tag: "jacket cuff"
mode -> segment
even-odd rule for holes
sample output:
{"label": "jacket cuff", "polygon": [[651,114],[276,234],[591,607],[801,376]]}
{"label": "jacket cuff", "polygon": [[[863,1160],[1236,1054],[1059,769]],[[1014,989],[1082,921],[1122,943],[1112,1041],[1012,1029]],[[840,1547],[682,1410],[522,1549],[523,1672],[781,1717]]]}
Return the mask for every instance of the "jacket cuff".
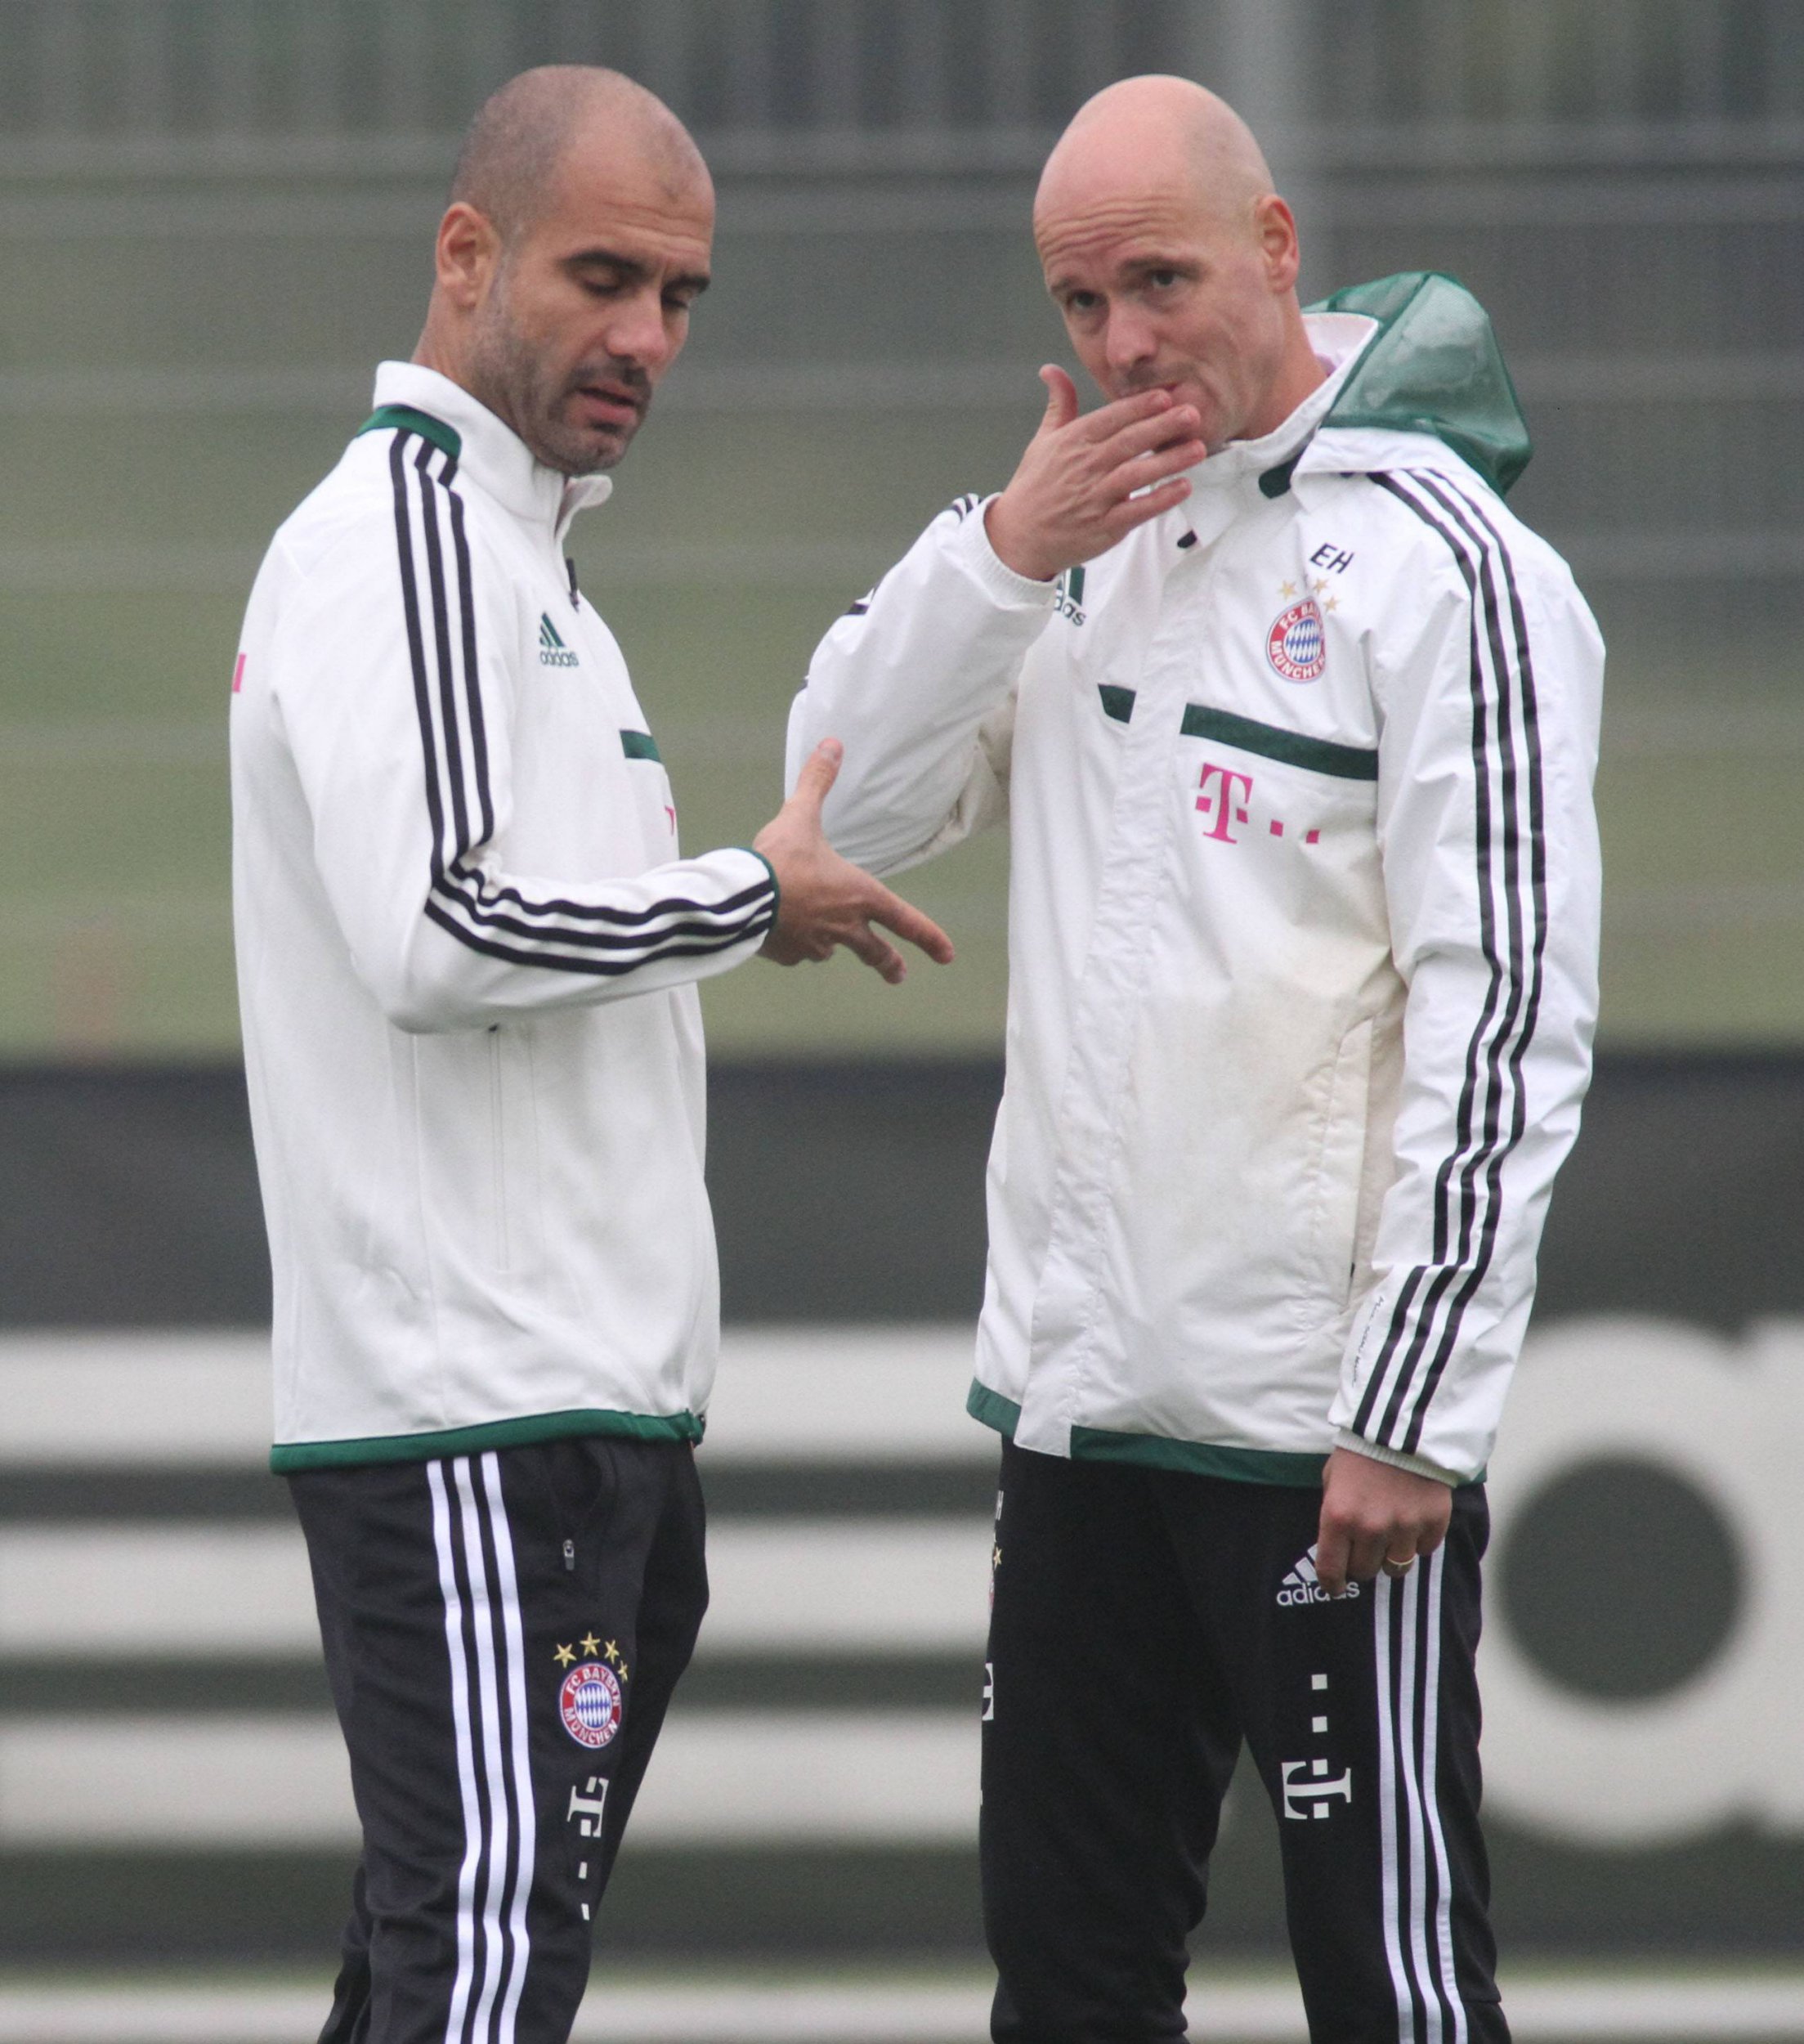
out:
{"label": "jacket cuff", "polygon": [[781,911],[781,883],[775,867],[766,856],[752,847],[732,847],[732,850],[743,852],[759,864],[768,878],[772,890],[771,900],[767,917],[759,927],[760,942],[776,927]]}
{"label": "jacket cuff", "polygon": [[1461,1485],[1466,1479],[1422,1456],[1389,1449],[1370,1441],[1344,1427],[1337,1430],[1335,1445],[1385,1464],[1453,1486]]}
{"label": "jacket cuff", "polygon": [[962,523],[959,536],[964,542],[968,561],[981,585],[996,599],[1012,606],[1050,609],[1057,600],[1057,580],[1041,581],[1023,576],[1001,562],[988,540],[986,511],[994,495],[983,499],[978,506]]}

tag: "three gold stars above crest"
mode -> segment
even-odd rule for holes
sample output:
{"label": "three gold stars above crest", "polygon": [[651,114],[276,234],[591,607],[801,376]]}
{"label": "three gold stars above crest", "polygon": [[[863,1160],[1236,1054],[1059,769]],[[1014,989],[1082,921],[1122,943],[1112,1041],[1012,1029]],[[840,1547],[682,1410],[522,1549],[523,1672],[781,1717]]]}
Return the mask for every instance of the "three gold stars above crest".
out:
{"label": "three gold stars above crest", "polygon": [[629,1679],[628,1664],[621,1655],[616,1641],[611,1639],[604,1643],[593,1633],[584,1637],[573,1646],[561,1643],[553,1649],[553,1658],[561,1668],[567,1668],[577,1660],[579,1647],[583,1655],[589,1659],[600,1658],[606,1660],[616,1670],[623,1682]]}

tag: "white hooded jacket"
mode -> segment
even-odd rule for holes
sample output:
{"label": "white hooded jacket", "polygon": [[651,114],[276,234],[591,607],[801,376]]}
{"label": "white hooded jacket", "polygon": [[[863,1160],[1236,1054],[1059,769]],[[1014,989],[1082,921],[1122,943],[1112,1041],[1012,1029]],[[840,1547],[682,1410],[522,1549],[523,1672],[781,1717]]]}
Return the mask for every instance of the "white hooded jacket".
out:
{"label": "white hooded jacket", "polygon": [[1484,313],[1450,280],[1416,275],[1343,295],[1309,325],[1330,378],[1269,437],[1231,445],[1194,470],[1191,497],[1053,587],[1014,575],[991,551],[978,500],[955,504],[821,644],[790,718],[790,775],[824,735],[846,746],[826,823],[840,850],[880,872],[902,868],[1006,816],[1012,835],[1007,1078],[989,1166],[990,1260],[970,1410],[1028,1449],[1311,1485],[1336,1442],[1452,1481],[1482,1473],[1533,1298],[1537,1245],[1554,1175],[1576,1132],[1595,1016],[1600,867],[1591,798],[1603,671],[1600,636],[1562,562],[1508,513],[1475,462],[1507,482],[1527,454]]}
{"label": "white hooded jacket", "polygon": [[750,956],[772,924],[777,885],[765,861],[746,849],[682,858],[670,788],[615,639],[567,576],[559,541],[575,510],[608,494],[606,479],[565,483],[473,397],[428,369],[391,362],[378,374],[376,414],[271,543],[249,603],[231,697],[235,919],[250,1103],[273,1264],[277,1469],[425,1457],[586,1432],[692,1440],[699,1435],[718,1346],[715,1248],[702,1170],[705,1093],[696,980]]}

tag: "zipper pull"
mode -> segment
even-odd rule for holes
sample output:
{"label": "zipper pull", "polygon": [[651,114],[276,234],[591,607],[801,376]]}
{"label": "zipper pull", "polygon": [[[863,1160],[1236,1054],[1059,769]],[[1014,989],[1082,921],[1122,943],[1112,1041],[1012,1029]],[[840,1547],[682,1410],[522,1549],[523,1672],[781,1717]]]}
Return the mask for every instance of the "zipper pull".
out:
{"label": "zipper pull", "polygon": [[581,599],[577,581],[576,566],[573,558],[566,557],[566,563],[568,576],[571,600],[573,610],[580,610]]}
{"label": "zipper pull", "polygon": [[574,1572],[575,1563],[575,1552],[574,1540],[566,1538],[562,1543],[562,1555],[566,1572]]}

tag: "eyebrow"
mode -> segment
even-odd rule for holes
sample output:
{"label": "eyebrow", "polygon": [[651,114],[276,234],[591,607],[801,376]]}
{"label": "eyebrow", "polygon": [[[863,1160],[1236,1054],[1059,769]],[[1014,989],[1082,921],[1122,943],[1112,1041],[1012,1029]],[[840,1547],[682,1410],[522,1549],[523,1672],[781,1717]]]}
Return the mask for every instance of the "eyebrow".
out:
{"label": "eyebrow", "polygon": [[[1121,262],[1112,274],[1117,278],[1132,279],[1157,270],[1190,271],[1200,267],[1193,259],[1171,253],[1159,253],[1133,258]],[[1055,273],[1046,279],[1046,287],[1049,295],[1056,297],[1064,291],[1091,288],[1070,276]]]}
{"label": "eyebrow", "polygon": [[[612,270],[628,278],[638,280],[649,274],[649,266],[642,260],[615,251],[597,248],[581,250],[564,258],[564,266],[572,271],[599,267]],[[685,273],[670,280],[672,285],[698,294],[708,289],[711,280],[709,272]]]}

